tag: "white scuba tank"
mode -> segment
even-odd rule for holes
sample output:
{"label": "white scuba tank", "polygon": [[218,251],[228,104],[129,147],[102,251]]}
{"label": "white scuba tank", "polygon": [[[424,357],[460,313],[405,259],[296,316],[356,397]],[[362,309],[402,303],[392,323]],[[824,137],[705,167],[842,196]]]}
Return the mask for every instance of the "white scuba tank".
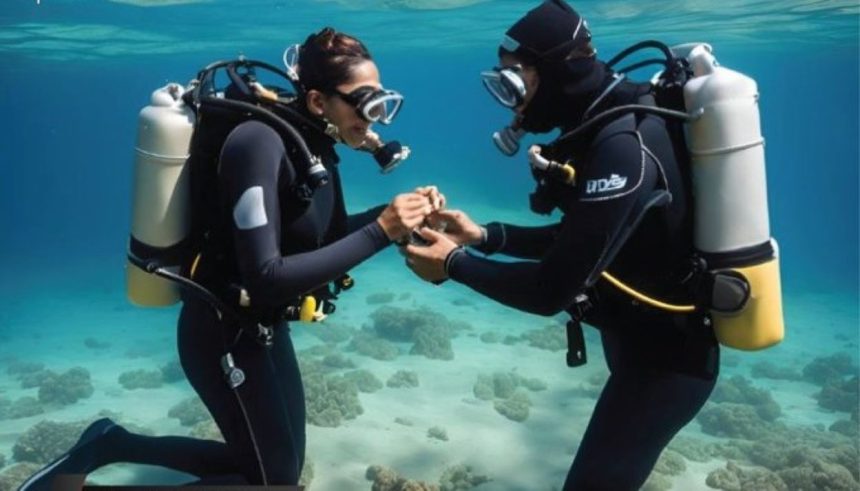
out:
{"label": "white scuba tank", "polygon": [[[184,90],[181,85],[171,83],[154,91],[149,105],[142,109],[139,115],[136,147],[133,192],[133,210],[131,222],[131,239],[151,248],[162,249],[177,245],[189,234],[189,177],[185,166],[195,121],[193,111],[181,101]],[[127,266],[127,291],[129,299],[135,304],[143,306],[166,306],[176,303],[179,299],[178,287],[169,281],[146,272],[129,262]]]}
{"label": "white scuba tank", "polygon": [[[761,131],[758,101],[759,96],[756,82],[747,76],[719,65],[708,44],[694,43],[671,48],[675,56],[686,56],[694,75],[684,86],[685,107],[694,118],[687,125],[687,142],[690,153],[695,206],[694,245],[704,258],[720,256],[721,270],[741,275],[749,286],[749,299],[740,311],[729,313],[711,310],[715,331],[721,343],[739,349],[761,349],[781,341],[784,335],[779,269],[775,241],[770,237],[765,169],[764,141]],[[773,252],[751,262],[745,251],[761,246]]]}

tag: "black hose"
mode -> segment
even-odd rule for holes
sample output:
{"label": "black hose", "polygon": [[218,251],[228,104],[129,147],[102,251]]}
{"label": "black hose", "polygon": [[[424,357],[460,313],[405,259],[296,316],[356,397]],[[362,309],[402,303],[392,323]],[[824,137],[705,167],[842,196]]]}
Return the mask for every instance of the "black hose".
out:
{"label": "black hose", "polygon": [[313,157],[306,143],[297,130],[290,124],[267,109],[245,102],[235,100],[225,99],[211,96],[207,96],[200,99],[200,104],[208,104],[217,107],[236,110],[237,109],[250,113],[281,130],[279,133],[284,134],[289,137],[298,148],[302,157],[305,161],[306,169],[310,169],[313,164]]}
{"label": "black hose", "polygon": [[237,72],[235,64],[232,63],[227,65],[226,69],[228,76],[232,82],[244,96],[253,99],[258,99],[258,98],[250,86]]}
{"label": "black hose", "polygon": [[618,54],[609,61],[607,62],[607,66],[611,67],[634,52],[647,48],[654,48],[660,50],[665,55],[665,66],[668,68],[671,61],[674,57],[667,45],[661,42],[654,40],[646,40],[648,41],[643,41],[627,48]]}
{"label": "black hose", "polygon": [[638,62],[617,71],[619,73],[628,73],[638,69],[646,66],[659,64],[664,66],[665,69],[666,65],[666,61],[662,59],[657,58],[653,58]]}
{"label": "black hose", "polygon": [[689,121],[693,117],[684,112],[651,106],[638,104],[632,104],[615,107],[595,116],[574,129],[562,135],[549,145],[554,147],[560,144],[565,143],[596,124],[616,115],[631,112],[643,112]]}
{"label": "black hose", "polygon": [[135,266],[150,274],[153,274],[175,283],[196,296],[208,304],[218,312],[219,317],[223,317],[225,314],[241,322],[241,317],[234,311],[225,304],[215,295],[203,286],[185,277],[170,271],[165,268],[157,261],[149,260],[144,260],[131,253],[127,255],[130,262]]}
{"label": "black hose", "polygon": [[265,62],[240,58],[241,59],[228,61],[222,60],[213,62],[206,66],[198,72],[196,79],[198,84],[193,91],[193,101],[199,102],[201,98],[201,94],[211,95],[215,93],[214,80],[215,73],[220,69],[226,69],[228,76],[231,80],[245,95],[259,99],[249,88],[245,82],[240,78],[236,72],[236,67],[257,68],[261,68],[273,73],[288,81],[296,93],[301,93],[301,86],[295,81],[289,77],[285,71]]}

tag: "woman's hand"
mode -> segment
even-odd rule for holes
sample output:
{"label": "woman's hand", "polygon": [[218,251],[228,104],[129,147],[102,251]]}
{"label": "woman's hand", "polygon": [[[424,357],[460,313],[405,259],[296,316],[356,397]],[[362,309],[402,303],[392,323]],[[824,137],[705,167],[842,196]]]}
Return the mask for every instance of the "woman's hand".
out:
{"label": "woman's hand", "polygon": [[426,217],[434,210],[430,200],[427,196],[414,192],[397,195],[392,201],[381,213],[377,220],[388,238],[395,242],[400,242],[407,238],[409,233],[424,222]]}
{"label": "woman's hand", "polygon": [[449,239],[460,245],[474,245],[482,243],[484,239],[483,230],[476,224],[463,212],[459,210],[443,210],[434,211],[427,219],[428,224],[435,230],[442,230]]}
{"label": "woman's hand", "polygon": [[437,283],[444,281],[448,277],[445,271],[445,262],[448,256],[458,245],[451,240],[447,236],[429,228],[422,228],[415,231],[425,240],[426,245],[408,245],[401,249],[406,258],[406,264],[415,274],[426,281]]}
{"label": "woman's hand", "polygon": [[446,197],[440,192],[436,186],[431,185],[416,188],[414,192],[426,196],[430,201],[433,207],[434,211],[436,211],[444,209],[446,205]]}

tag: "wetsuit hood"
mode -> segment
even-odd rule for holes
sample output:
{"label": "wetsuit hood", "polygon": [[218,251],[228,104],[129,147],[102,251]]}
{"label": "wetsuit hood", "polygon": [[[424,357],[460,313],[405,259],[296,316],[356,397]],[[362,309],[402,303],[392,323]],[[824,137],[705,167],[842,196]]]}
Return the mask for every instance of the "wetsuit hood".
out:
{"label": "wetsuit hood", "polygon": [[559,61],[541,61],[536,64],[539,80],[537,90],[523,113],[521,128],[533,133],[546,133],[557,127],[575,126],[582,122],[584,113],[612,80],[612,71],[602,62],[593,58],[581,58]]}
{"label": "wetsuit hood", "polygon": [[586,22],[575,10],[562,0],[546,0],[539,6],[528,12],[507,30],[499,48],[499,56],[507,52],[515,54],[529,64],[534,64],[538,59],[547,60],[562,60],[575,49],[587,46],[592,37]]}
{"label": "wetsuit hood", "polygon": [[607,85],[612,71],[593,56],[594,51],[591,45],[591,33],[584,18],[563,0],[547,0],[528,12],[507,30],[499,48],[499,57],[511,53],[525,64],[536,68],[540,80],[536,91],[523,114],[520,124],[524,130],[534,133],[545,133],[556,127],[578,124],[584,112]]}
{"label": "wetsuit hood", "polygon": [[[577,107],[578,112],[572,112],[562,119],[562,123],[559,125],[563,133],[573,130],[586,121],[614,107],[639,103],[640,97],[651,91],[651,85],[646,82],[634,82],[625,79],[616,84],[611,90],[603,94],[609,84],[613,83],[614,74],[610,72],[599,90],[594,94],[587,97],[588,103],[585,108]],[[611,118],[593,125],[593,126],[576,137],[563,144],[562,148],[566,149],[565,153],[581,156],[587,151],[593,140],[604,127],[612,122],[615,118]],[[587,109],[589,114],[584,113]]]}

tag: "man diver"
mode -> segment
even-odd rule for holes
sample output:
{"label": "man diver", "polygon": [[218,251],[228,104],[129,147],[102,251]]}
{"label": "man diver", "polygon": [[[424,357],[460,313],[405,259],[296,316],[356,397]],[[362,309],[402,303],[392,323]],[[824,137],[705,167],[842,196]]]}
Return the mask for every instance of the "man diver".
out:
{"label": "man diver", "polygon": [[[563,214],[559,223],[541,227],[521,227],[497,222],[480,227],[461,211],[443,209],[427,218],[432,226],[445,222],[444,234],[429,227],[418,230],[428,245],[408,245],[404,250],[408,266],[423,279],[437,283],[449,278],[505,305],[531,313],[550,316],[564,310],[570,313],[568,365],[585,363],[580,320],[598,328],[610,374],[566,478],[563,490],[637,490],[646,480],[663,449],[682,427],[692,420],[708,398],[717,380],[719,349],[706,317],[696,313],[671,313],[641,304],[601,279],[601,274],[610,264],[613,274],[662,297],[690,302],[688,289],[681,284],[693,249],[691,196],[685,169],[679,165],[685,150],[671,139],[667,120],[649,113],[622,112],[589,127],[550,157],[557,161],[573,161],[571,171],[553,173],[532,169],[539,186],[531,201],[533,210],[545,213],[556,207]],[[564,133],[608,110],[647,99],[651,85],[629,82],[597,58],[586,21],[562,0],[548,0],[527,13],[508,30],[498,51],[500,66],[483,74],[484,83],[496,100],[516,113],[514,125],[496,139],[510,147],[524,132],[543,133],[559,127]],[[522,259],[518,262],[500,262],[473,254],[464,245],[486,254],[500,253]],[[653,196],[671,196],[654,206]]]}

